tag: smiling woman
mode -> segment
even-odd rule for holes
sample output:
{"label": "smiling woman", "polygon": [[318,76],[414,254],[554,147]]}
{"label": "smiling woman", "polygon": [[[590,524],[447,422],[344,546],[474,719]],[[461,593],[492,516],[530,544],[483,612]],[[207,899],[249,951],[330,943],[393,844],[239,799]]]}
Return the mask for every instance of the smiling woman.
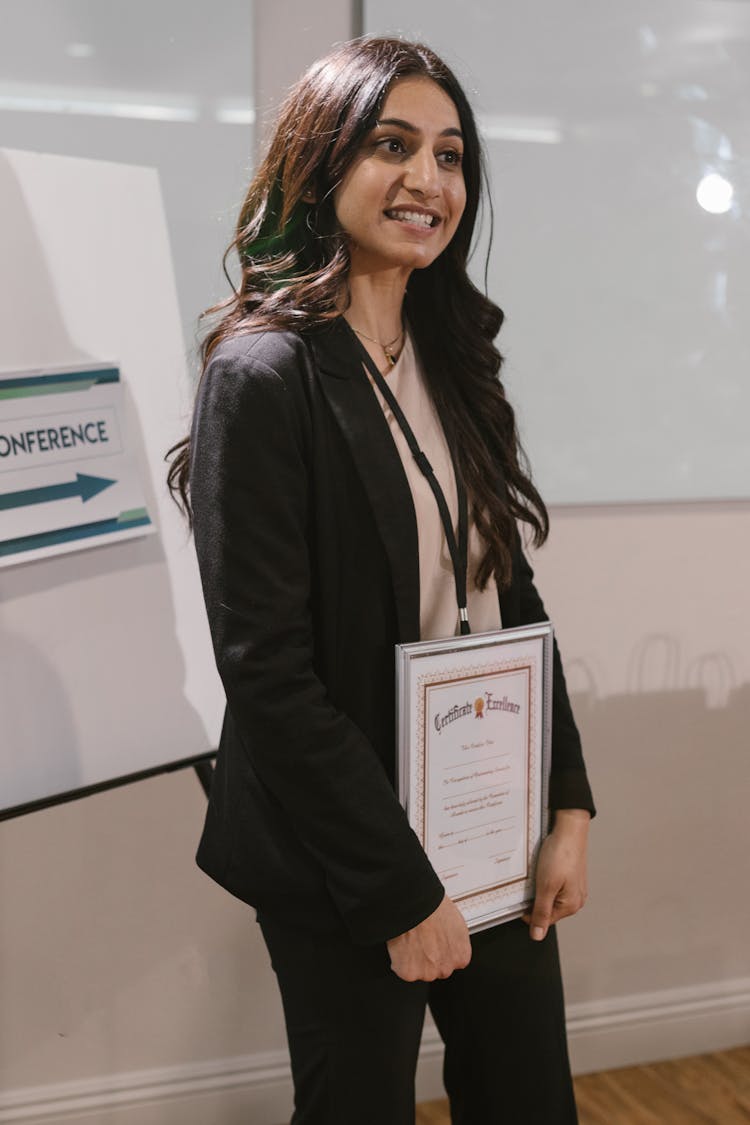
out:
{"label": "smiling woman", "polygon": [[[498,376],[502,360],[494,345],[503,313],[471,284],[466,269],[480,197],[482,158],[472,111],[454,75],[428,47],[395,39],[364,39],[343,46],[313,66],[287,96],[264,162],[248,190],[234,242],[243,266],[239,288],[220,309],[203,343],[204,366],[190,438],[176,448],[169,483],[192,516],[206,604],[228,706],[198,862],[209,875],[256,909],[284,1002],[296,1096],[295,1125],[406,1125],[414,1122],[414,1075],[425,1008],[428,1002],[447,1046],[445,1072],[454,1125],[523,1120],[531,1125],[569,1125],[577,1120],[566,1051],[561,985],[553,922],[579,909],[585,898],[585,836],[593,807],[559,658],[555,653],[550,801],[555,823],[539,855],[534,913],[472,937],[416,837],[395,794],[394,645],[456,634],[461,628],[445,528],[462,521],[467,533],[461,572],[468,572],[468,612],[481,630],[545,619],[515,522],[526,521],[538,543],[547,535],[547,511],[522,464],[513,414]],[[393,414],[406,413],[421,447],[413,460]]]}
{"label": "smiling woman", "polygon": [[[400,308],[410,271],[429,266],[452,240],[466,204],[466,191],[462,171],[463,141],[457,110],[451,98],[431,79],[416,77],[399,80],[389,91],[375,126],[364,140],[360,152],[333,195],[338,220],[350,236],[350,286],[357,283],[362,276],[379,272],[396,288],[394,307],[400,321]],[[373,324],[369,326],[387,336],[391,326]]]}

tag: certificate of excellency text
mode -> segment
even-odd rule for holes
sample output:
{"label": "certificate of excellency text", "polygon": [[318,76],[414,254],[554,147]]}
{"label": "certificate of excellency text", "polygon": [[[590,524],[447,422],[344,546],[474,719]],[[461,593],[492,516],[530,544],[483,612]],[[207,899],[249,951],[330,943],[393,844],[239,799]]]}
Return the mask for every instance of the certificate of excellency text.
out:
{"label": "certificate of excellency text", "polygon": [[536,625],[397,647],[397,685],[399,744],[399,789],[411,824],[452,900],[459,906],[472,932],[519,915],[533,902],[535,860],[546,829],[551,725],[552,625]]}

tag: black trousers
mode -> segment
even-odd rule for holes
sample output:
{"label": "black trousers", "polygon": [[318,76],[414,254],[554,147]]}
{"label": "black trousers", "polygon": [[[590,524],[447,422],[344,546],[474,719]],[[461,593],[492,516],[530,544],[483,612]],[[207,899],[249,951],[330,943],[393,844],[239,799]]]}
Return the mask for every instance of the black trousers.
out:
{"label": "black trousers", "polygon": [[258,918],[278,980],[284,1009],[295,1089],[295,1111],[291,1125],[413,1125],[415,1117],[414,1077],[425,1010],[428,1003],[445,1045],[444,1079],[454,1125],[576,1125],[577,1117],[568,1059],[557,942],[553,927],[542,944],[530,941],[527,927],[519,919],[472,936],[473,955],[469,966],[444,981],[405,983],[391,971],[386,946],[356,947],[345,933],[321,936],[261,914]]}

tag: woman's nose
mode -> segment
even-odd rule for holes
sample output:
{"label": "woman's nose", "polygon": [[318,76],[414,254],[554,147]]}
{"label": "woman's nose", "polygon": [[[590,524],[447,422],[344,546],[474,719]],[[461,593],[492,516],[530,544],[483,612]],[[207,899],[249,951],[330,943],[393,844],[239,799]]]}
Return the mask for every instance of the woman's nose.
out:
{"label": "woman's nose", "polygon": [[403,185],[409,190],[417,192],[426,198],[431,198],[438,194],[440,187],[437,162],[433,152],[425,150],[421,150],[414,154],[407,167]]}

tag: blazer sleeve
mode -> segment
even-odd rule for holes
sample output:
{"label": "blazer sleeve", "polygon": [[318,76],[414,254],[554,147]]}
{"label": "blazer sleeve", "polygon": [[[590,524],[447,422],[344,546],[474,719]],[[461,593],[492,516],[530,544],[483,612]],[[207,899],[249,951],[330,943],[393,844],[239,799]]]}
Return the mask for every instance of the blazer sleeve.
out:
{"label": "blazer sleeve", "polygon": [[323,867],[329,891],[354,941],[366,944],[387,940],[411,928],[437,908],[445,891],[410,826],[378,756],[361,730],[333,704],[314,669],[312,616],[310,611],[311,561],[308,540],[311,418],[298,367],[286,356],[272,366],[258,359],[246,336],[242,351],[236,342],[212,359],[203,377],[196,407],[191,448],[191,487],[195,540],[216,660],[234,723],[256,775],[278,801],[300,839]]}
{"label": "blazer sleeve", "polygon": [[[555,639],[553,649],[553,693],[551,765],[549,796],[550,808],[579,808],[588,810],[593,818],[596,813],[583,759],[580,735],[573,714],[568,695],[559,648]],[[518,565],[520,588],[521,624],[528,624],[550,620],[534,583],[532,569],[519,545],[518,550]]]}

